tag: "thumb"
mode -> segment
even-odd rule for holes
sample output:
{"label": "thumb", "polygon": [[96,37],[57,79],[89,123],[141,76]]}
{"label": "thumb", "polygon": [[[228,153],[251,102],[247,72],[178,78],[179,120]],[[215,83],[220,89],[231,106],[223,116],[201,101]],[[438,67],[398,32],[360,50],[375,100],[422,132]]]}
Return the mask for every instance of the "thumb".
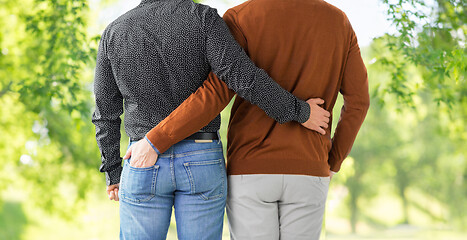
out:
{"label": "thumb", "polygon": [[317,105],[325,103],[324,102],[324,100],[319,98],[312,98],[307,101],[307,102],[311,104],[317,104]]}
{"label": "thumb", "polygon": [[314,102],[319,105],[322,104],[324,104],[325,101],[324,100],[320,98],[313,99],[316,100]]}
{"label": "thumb", "polygon": [[123,160],[129,159],[131,156],[132,151],[132,147],[130,147],[127,151],[124,157],[123,156]]}

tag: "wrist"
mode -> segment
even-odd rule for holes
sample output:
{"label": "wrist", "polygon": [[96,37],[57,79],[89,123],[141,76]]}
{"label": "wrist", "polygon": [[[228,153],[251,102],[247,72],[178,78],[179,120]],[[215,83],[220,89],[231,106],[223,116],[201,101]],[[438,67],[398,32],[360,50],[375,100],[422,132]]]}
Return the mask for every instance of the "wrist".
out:
{"label": "wrist", "polygon": [[300,123],[305,123],[309,119],[311,114],[311,110],[310,105],[306,102],[302,100],[298,100],[298,112],[295,120]]}
{"label": "wrist", "polygon": [[120,178],[122,170],[122,166],[119,166],[109,171],[105,172],[106,184],[108,186],[117,184],[120,182]]}
{"label": "wrist", "polygon": [[153,144],[148,138],[147,136],[144,137],[146,140],[158,155],[160,155],[160,152]]}

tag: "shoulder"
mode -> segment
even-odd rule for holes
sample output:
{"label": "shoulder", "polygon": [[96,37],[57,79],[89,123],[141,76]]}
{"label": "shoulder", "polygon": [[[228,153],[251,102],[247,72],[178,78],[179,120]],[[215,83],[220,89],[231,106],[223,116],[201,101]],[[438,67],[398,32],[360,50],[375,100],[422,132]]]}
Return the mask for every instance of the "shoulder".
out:
{"label": "shoulder", "polygon": [[243,2],[243,3],[233,7],[229,9],[226,13],[229,12],[233,12],[233,13],[237,14],[250,7],[256,2],[260,2],[259,1],[249,0],[245,2]]}
{"label": "shoulder", "polygon": [[220,18],[219,13],[218,15],[217,9],[211,7],[211,6],[203,4],[197,3],[192,3],[194,4],[192,9],[194,10],[196,16],[201,20],[202,24],[205,24],[211,22],[217,18]]}
{"label": "shoulder", "polygon": [[200,13],[200,16],[207,16],[214,15],[218,15],[217,9],[212,7],[211,6],[199,3],[193,3],[196,10],[199,15]]}
{"label": "shoulder", "polygon": [[338,22],[344,25],[345,27],[350,28],[350,23],[348,18],[344,11],[343,11],[337,7],[323,0],[319,0],[319,2],[320,10],[325,11],[329,16],[333,18]]}
{"label": "shoulder", "polygon": [[106,28],[104,31],[104,34],[110,34],[114,32],[118,32],[120,30],[118,29],[127,28],[132,28],[132,24],[141,19],[145,17],[144,9],[143,9],[139,6],[138,6],[121,15],[110,23]]}

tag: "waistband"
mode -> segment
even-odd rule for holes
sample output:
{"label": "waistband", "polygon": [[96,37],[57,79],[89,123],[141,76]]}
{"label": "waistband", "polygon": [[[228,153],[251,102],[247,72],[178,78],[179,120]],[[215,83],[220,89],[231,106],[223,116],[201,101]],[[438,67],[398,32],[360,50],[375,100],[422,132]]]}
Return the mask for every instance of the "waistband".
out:
{"label": "waistband", "polygon": [[[185,140],[219,140],[220,138],[219,133],[217,132],[197,132],[184,139]],[[131,139],[130,137],[130,142],[136,142],[140,140],[141,139]]]}

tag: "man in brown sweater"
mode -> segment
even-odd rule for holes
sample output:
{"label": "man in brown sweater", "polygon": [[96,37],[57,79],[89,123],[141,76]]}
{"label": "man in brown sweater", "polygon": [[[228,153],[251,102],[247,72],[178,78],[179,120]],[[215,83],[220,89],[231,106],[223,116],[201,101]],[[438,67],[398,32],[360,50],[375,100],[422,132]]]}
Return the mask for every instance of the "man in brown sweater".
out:
{"label": "man in brown sweater", "polygon": [[[334,172],[338,172],[343,161],[349,153],[369,107],[369,99],[367,75],[355,34],[345,14],[335,7],[321,0],[251,0],[226,11],[224,18],[233,35],[257,66],[263,69],[285,89],[302,99],[319,98],[324,99],[324,103],[316,100],[326,111],[332,111],[339,92],[344,96],[344,103],[339,122],[331,140],[331,128],[319,129],[323,134],[305,129],[296,122],[280,124],[271,119],[259,108],[239,97],[235,99],[231,114],[228,135],[227,165],[229,185],[227,208],[232,239],[319,239],[330,177]],[[204,84],[169,116],[145,136],[161,154],[174,144],[193,134],[212,120],[229,102],[235,94],[212,73]],[[157,158],[155,151],[140,151],[148,154]]]}

